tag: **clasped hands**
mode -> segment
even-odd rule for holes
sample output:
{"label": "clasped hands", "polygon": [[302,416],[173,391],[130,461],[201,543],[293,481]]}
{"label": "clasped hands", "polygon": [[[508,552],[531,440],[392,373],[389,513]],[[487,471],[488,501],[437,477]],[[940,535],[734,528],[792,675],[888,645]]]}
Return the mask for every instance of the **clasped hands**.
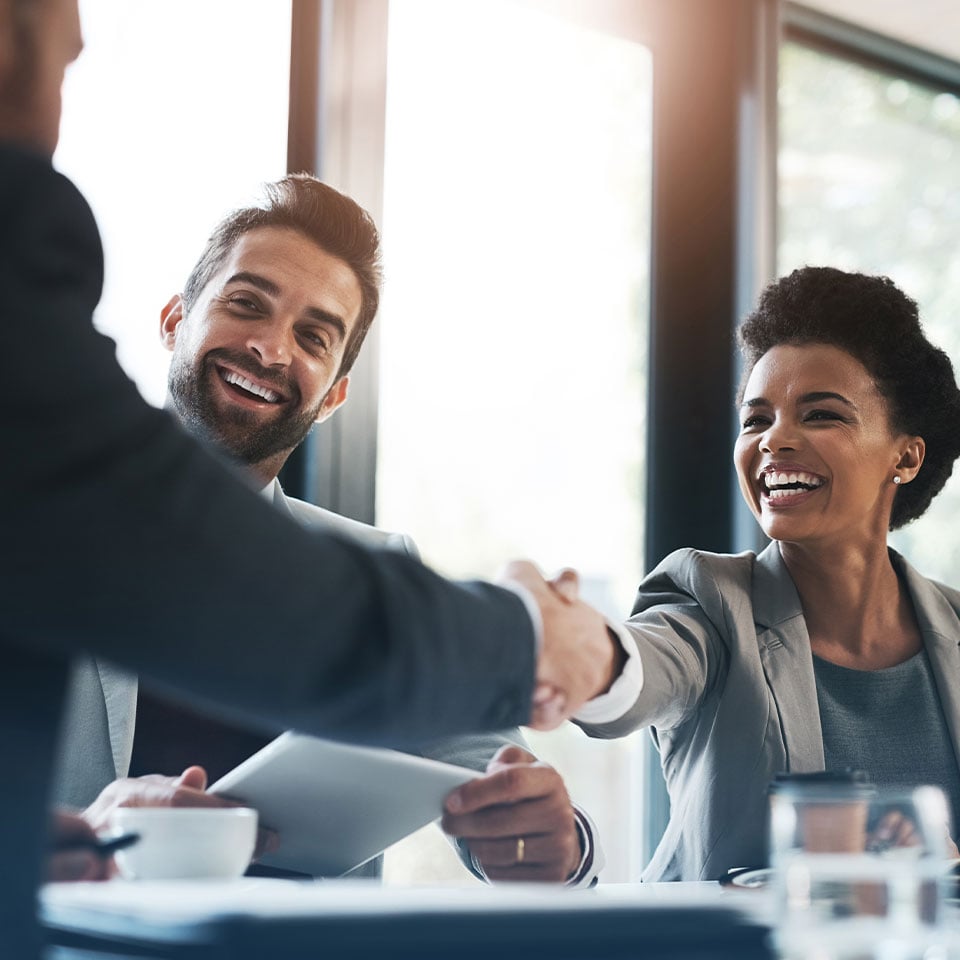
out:
{"label": "clasped hands", "polygon": [[518,584],[526,589],[538,604],[543,624],[543,640],[538,659],[534,692],[529,726],[541,730],[554,729],[571,716],[587,701],[608,690],[623,666],[624,652],[618,641],[611,636],[602,615],[579,598],[579,578],[573,570],[565,569],[550,581],[546,580],[535,565],[527,561],[513,561],[505,567],[499,577],[500,583]]}
{"label": "clasped hands", "polygon": [[[503,747],[490,762],[485,776],[462,786],[447,798],[442,825],[446,832],[464,840],[490,880],[566,880],[579,864],[581,853],[575,818],[562,778],[556,771],[517,746]],[[513,561],[502,571],[500,580],[522,585],[537,602],[543,626],[529,725],[545,731],[558,726],[588,700],[608,690],[622,668],[623,650],[609,634],[602,616],[580,599],[577,573],[567,569],[548,582],[531,562]],[[108,824],[110,811],[117,806],[225,806],[231,801],[206,793],[206,775],[202,768],[190,767],[179,777],[145,777],[120,780],[107,787],[83,817],[61,813],[55,815],[52,832],[58,838],[91,837]],[[112,863],[101,861],[93,854],[79,850],[51,857],[48,877],[54,880],[103,879],[113,872]],[[277,835],[261,829],[255,857],[277,847]]]}

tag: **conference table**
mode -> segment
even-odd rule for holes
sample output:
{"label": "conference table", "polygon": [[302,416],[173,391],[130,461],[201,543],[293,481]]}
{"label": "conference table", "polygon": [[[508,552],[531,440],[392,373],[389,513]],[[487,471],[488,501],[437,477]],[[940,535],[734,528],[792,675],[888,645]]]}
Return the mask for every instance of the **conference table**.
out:
{"label": "conference table", "polygon": [[228,882],[122,882],[48,885],[41,893],[41,916],[49,937],[48,960],[107,960],[155,958],[221,960],[361,960],[368,957],[383,960],[510,960],[517,957],[568,960],[771,960],[769,905],[764,892],[728,889],[714,883],[602,884],[591,890],[575,891],[532,885],[450,888],[386,887],[373,880],[302,882],[262,878],[245,878]]}

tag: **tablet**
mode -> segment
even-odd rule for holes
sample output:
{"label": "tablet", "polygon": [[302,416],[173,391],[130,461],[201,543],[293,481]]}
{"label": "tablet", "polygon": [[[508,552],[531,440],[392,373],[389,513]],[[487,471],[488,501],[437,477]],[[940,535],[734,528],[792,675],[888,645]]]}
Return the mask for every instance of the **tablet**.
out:
{"label": "tablet", "polygon": [[241,801],[259,811],[261,825],[279,832],[280,849],[259,859],[262,864],[317,876],[339,876],[383,852],[389,846],[441,816],[443,800],[452,789],[482,774],[473,770],[391,750],[350,745],[287,731],[212,785],[209,791]]}

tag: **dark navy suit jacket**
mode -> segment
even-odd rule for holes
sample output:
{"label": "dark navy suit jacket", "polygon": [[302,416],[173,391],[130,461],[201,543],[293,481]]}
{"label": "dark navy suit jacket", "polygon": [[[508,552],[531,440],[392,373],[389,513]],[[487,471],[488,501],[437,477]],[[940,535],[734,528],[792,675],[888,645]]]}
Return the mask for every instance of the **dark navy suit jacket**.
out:
{"label": "dark navy suit jacket", "polygon": [[0,773],[0,941],[21,951],[0,950],[3,956],[28,956],[34,890],[39,879],[47,790],[66,667],[71,654],[86,650],[237,718],[256,718],[266,730],[290,728],[399,746],[429,737],[511,726],[527,720],[534,673],[534,637],[529,616],[517,595],[486,584],[449,584],[406,555],[371,550],[281,517],[181,430],[169,415],[146,404],[116,363],[113,343],[95,332],[90,321],[102,287],[102,253],[94,220],[81,194],[42,157],[0,144],[0,456]]}

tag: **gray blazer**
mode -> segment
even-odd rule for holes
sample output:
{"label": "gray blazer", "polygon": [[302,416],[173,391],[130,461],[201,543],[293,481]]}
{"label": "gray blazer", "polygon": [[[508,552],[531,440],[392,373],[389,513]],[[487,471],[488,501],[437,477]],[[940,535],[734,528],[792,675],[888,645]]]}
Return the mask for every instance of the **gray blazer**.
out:
{"label": "gray blazer", "polygon": [[[616,722],[583,727],[590,736],[613,738],[648,725],[658,746],[671,800],[671,817],[666,832],[642,878],[646,880],[696,880],[720,878],[729,867],[758,865],[766,862],[767,784],[778,771],[811,772],[824,769],[824,755],[810,642],[796,588],[774,542],[760,554],[719,555],[687,549],[673,553],[643,580],[628,627],[640,649],[644,675],[643,687],[633,707]],[[960,593],[924,578],[892,549],[889,555],[909,590],[956,753],[960,745]]]}
{"label": "gray blazer", "polygon": [[[89,805],[107,784],[127,774],[132,753],[138,685],[136,676],[92,657],[75,660],[72,668],[55,787],[55,801],[77,809]],[[276,479],[272,486],[272,502],[277,509],[302,525],[325,529],[370,547],[392,549],[419,560],[419,554],[413,539],[406,535],[390,533],[287,496]],[[500,747],[513,742],[529,750],[518,728],[505,731],[439,738],[421,745],[417,752],[437,760],[481,770]],[[379,861],[358,872],[364,875],[378,875]],[[461,847],[460,856],[472,871],[472,864],[465,849]]]}

